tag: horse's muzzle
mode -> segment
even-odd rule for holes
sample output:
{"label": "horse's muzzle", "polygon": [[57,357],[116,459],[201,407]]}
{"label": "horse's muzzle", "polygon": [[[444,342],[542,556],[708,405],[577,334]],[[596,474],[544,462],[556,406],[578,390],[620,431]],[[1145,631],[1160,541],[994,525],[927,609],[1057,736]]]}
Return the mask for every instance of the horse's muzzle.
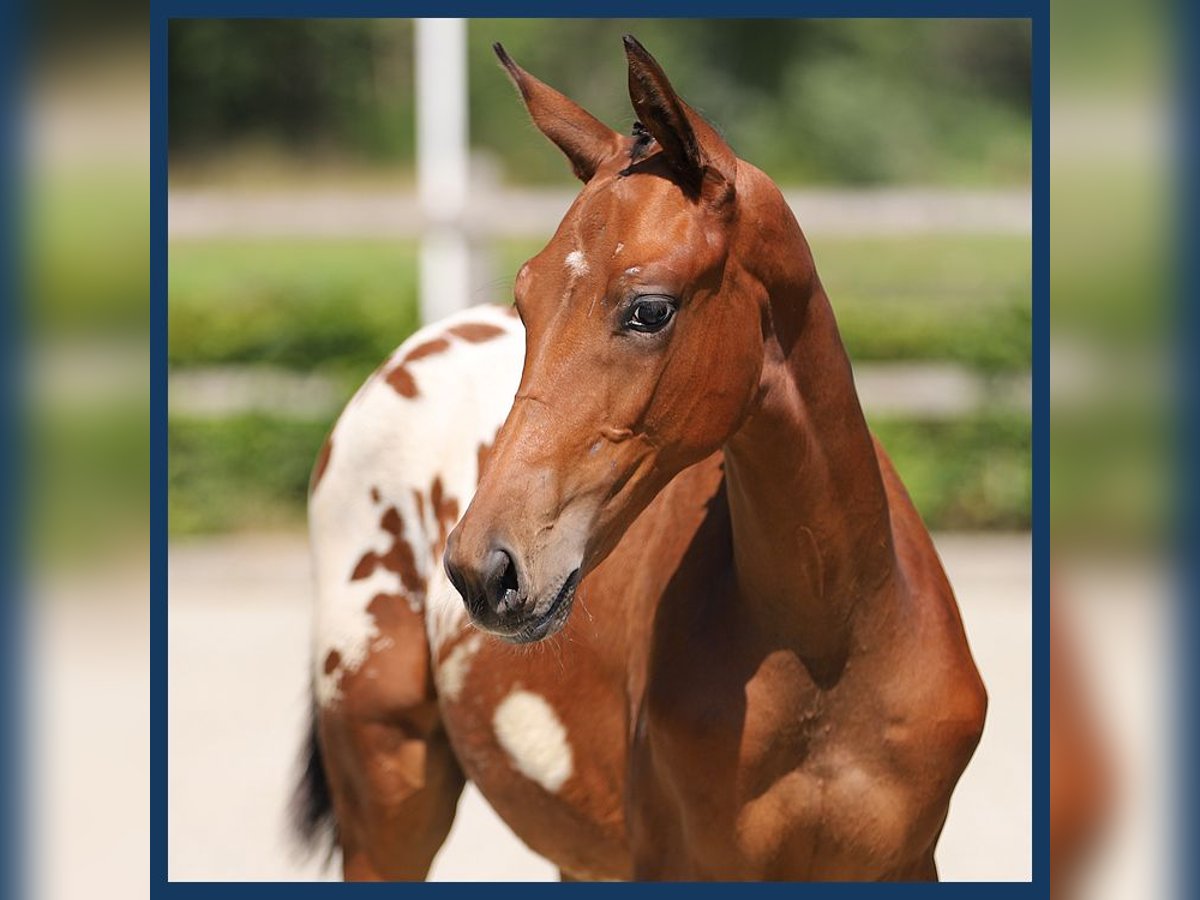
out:
{"label": "horse's muzzle", "polygon": [[474,625],[513,643],[528,643],[540,640],[559,630],[569,614],[580,575],[577,567],[551,591],[531,591],[530,578],[524,574],[515,554],[502,545],[492,545],[475,560],[463,551],[455,534],[451,534],[443,561],[448,577],[461,596]]}

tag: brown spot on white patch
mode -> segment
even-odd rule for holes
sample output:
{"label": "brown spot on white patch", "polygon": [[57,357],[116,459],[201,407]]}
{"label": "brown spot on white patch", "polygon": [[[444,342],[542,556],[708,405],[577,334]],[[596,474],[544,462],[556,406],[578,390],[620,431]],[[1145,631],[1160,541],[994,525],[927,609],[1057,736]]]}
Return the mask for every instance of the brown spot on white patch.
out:
{"label": "brown spot on white patch", "polygon": [[316,489],[328,466],[330,460],[332,449],[332,431],[326,437],[320,449],[310,476],[309,491],[310,495]]}
{"label": "brown spot on white patch", "polygon": [[479,343],[499,337],[505,333],[502,327],[484,323],[468,322],[451,327],[448,331],[452,335],[470,343]]}
{"label": "brown spot on white patch", "polygon": [[414,377],[408,367],[410,363],[430,357],[446,351],[451,346],[445,338],[438,337],[421,343],[407,352],[399,364],[392,369],[386,377],[387,383],[402,396],[409,399],[415,398],[419,392]]}
{"label": "brown spot on white patch", "polygon": [[387,374],[386,381],[394,390],[402,396],[409,399],[415,398],[418,393],[417,387],[412,375],[403,363],[394,368]]}
{"label": "brown spot on white patch", "polygon": [[420,360],[443,352],[449,349],[450,343],[443,338],[439,337],[426,341],[414,348],[405,355],[404,360],[405,364]]}
{"label": "brown spot on white patch", "polygon": [[372,502],[378,504],[381,499],[381,495],[379,490],[377,486],[373,486],[370,491],[370,495]]}
{"label": "brown spot on white patch", "polygon": [[341,656],[338,651],[333,650],[328,653],[324,662],[323,669],[325,675],[331,675],[341,665]]}
{"label": "brown spot on white patch", "polygon": [[422,492],[414,488],[412,493],[417,510],[418,522],[425,523],[425,498]]}
{"label": "brown spot on white patch", "polygon": [[393,506],[385,511],[380,522],[380,528],[392,536],[391,546],[382,554],[375,551],[369,551],[360,558],[351,575],[351,580],[361,580],[370,576],[381,566],[388,571],[398,574],[405,589],[415,594],[423,594],[426,586],[425,580],[417,569],[415,555],[411,545],[404,535],[404,523],[397,509]]}

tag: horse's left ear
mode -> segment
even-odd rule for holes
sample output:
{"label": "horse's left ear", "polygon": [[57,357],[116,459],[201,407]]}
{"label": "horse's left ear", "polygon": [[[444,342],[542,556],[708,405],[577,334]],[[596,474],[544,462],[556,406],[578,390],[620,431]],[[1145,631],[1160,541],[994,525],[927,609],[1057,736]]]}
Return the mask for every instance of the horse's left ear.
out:
{"label": "horse's left ear", "polygon": [[736,154],[710,124],[683,101],[674,90],[661,66],[631,34],[623,37],[628,61],[630,98],[638,118],[659,144],[666,159],[685,189],[715,205],[723,205],[733,200],[736,178]]}

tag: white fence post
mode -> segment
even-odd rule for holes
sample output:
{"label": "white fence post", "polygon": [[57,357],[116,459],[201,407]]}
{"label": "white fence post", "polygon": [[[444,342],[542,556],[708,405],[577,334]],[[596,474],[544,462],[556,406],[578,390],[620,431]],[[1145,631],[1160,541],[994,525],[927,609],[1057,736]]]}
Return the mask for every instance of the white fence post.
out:
{"label": "white fence post", "polygon": [[415,20],[416,162],[419,201],[425,222],[421,240],[419,292],[422,322],[431,322],[470,305],[471,255],[464,219],[468,197],[469,173],[466,48],[466,20],[461,18],[423,18]]}

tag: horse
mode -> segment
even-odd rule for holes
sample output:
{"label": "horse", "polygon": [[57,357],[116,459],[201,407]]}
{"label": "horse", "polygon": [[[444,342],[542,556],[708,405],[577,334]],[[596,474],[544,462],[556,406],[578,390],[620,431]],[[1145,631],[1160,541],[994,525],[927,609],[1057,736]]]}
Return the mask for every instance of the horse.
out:
{"label": "horse", "polygon": [[933,543],[887,455],[867,428],[830,305],[801,229],[774,182],[744,159],[675,91],[657,60],[626,35],[629,94],[639,124],[621,135],[493,47],[537,128],[563,152],[583,186],[547,246],[518,270],[512,308],[477,307],[425,328],[401,345],[349,401],[317,458],[309,494],[310,535],[317,587],[311,734],[294,810],[302,839],[339,846],[346,880],[422,880],[448,832],[468,778],[515,833],[570,880],[937,880],[935,849],[955,786],[980,739],[988,699]]}

